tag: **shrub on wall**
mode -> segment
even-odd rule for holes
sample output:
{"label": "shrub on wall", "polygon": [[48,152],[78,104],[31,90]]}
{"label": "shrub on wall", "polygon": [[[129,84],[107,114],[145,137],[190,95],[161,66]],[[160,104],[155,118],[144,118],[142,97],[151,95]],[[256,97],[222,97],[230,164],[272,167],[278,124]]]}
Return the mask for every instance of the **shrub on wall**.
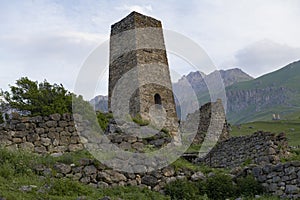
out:
{"label": "shrub on wall", "polygon": [[198,189],[195,184],[186,180],[177,180],[173,182],[172,182],[166,186],[165,191],[166,194],[170,196],[172,200],[183,200],[198,199],[200,199],[196,197],[199,197],[199,193]]}
{"label": "shrub on wall", "polygon": [[112,114],[108,113],[97,112],[97,119],[100,126],[102,130],[105,130],[107,128],[109,121],[109,120],[113,118]]}
{"label": "shrub on wall", "polygon": [[247,177],[237,179],[238,193],[238,194],[242,196],[253,197],[256,195],[263,194],[264,190],[264,189],[261,184],[258,183],[253,176],[247,175],[249,176],[245,176]]}
{"label": "shrub on wall", "polygon": [[207,196],[211,199],[218,200],[222,200],[228,198],[236,197],[237,192],[237,188],[236,185],[234,185],[230,176],[229,175],[221,174],[217,174],[209,178],[208,179],[206,184],[207,184],[206,192],[207,190]]}

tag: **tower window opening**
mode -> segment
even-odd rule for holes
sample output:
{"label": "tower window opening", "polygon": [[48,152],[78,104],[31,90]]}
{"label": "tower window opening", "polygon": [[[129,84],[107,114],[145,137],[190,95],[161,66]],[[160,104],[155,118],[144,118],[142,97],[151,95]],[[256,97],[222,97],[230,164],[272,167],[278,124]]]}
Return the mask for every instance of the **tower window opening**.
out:
{"label": "tower window opening", "polygon": [[161,101],[161,96],[159,94],[155,94],[154,97],[155,104],[161,105],[162,104]]}

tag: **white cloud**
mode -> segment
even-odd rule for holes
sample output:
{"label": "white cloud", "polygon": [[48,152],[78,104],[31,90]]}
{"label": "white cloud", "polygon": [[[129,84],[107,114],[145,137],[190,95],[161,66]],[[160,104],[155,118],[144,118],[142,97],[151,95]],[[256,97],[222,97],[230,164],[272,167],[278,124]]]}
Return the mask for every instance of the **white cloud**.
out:
{"label": "white cloud", "polygon": [[115,7],[116,10],[119,10],[129,12],[135,11],[138,12],[145,14],[147,14],[151,12],[152,11],[152,7],[149,3],[149,5],[129,5],[125,4],[125,5]]}
{"label": "white cloud", "polygon": [[287,45],[281,44],[268,40],[261,40],[250,45],[238,51],[235,56],[236,60],[236,65],[244,69],[252,75],[258,76],[264,73],[270,72],[280,68],[296,60],[300,60],[300,48],[291,47]]}
{"label": "white cloud", "polygon": [[100,34],[96,34],[77,32],[61,32],[57,33],[49,33],[45,35],[13,35],[0,37],[0,70],[5,72],[5,76],[1,77],[2,87],[0,88],[7,88],[7,84],[13,84],[13,82],[23,76],[27,76],[35,80],[41,81],[45,79],[49,80],[50,82],[63,83],[68,89],[72,90],[74,82],[81,65],[85,59],[93,49],[107,38],[107,37]]}
{"label": "white cloud", "polygon": [[[285,1],[281,0],[243,0],[239,1],[233,0],[204,0],[178,1],[172,0],[156,1],[146,0],[142,1],[138,0],[111,1],[107,0],[99,1],[95,0],[83,1],[56,1],[47,0],[43,1],[0,1],[0,19],[1,23],[0,36],[0,88],[4,88],[22,76],[28,76],[36,80],[46,79],[52,82],[62,83],[72,90],[73,85],[81,64],[91,51],[104,39],[109,37],[110,25],[118,21],[134,10],[161,20],[164,28],[179,32],[189,37],[197,43],[204,49],[219,68],[230,68],[239,65],[252,75],[259,75],[276,69],[293,59],[299,59],[298,50],[300,46],[300,30],[297,25],[300,20],[300,0]],[[186,62],[179,62],[175,59],[169,63],[175,65],[175,69],[184,73],[185,67],[180,67]],[[263,40],[274,41],[266,44],[259,44],[255,42]],[[271,56],[275,53],[279,56]],[[187,72],[191,69],[186,68]]]}

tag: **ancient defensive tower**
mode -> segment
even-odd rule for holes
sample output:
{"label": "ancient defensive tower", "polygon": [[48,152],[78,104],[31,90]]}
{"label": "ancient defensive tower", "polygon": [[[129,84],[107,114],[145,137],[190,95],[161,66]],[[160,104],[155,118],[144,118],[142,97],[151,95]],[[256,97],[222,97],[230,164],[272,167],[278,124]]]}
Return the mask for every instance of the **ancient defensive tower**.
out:
{"label": "ancient defensive tower", "polygon": [[109,82],[109,97],[108,102],[109,110],[118,111],[128,107],[129,114],[133,117],[141,116],[143,119],[152,121],[154,117],[159,122],[164,122],[163,127],[173,131],[177,130],[178,121],[176,111],[170,75],[161,22],[153,18],[136,12],[132,12],[122,20],[116,23],[111,26],[110,47]]}

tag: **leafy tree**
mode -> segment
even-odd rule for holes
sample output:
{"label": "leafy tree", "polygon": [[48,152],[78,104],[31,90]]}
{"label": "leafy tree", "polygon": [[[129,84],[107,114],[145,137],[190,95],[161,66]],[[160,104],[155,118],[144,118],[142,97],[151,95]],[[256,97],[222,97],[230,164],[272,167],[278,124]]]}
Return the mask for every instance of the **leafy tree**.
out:
{"label": "leafy tree", "polygon": [[55,113],[60,113],[60,114],[69,112],[70,114],[72,111],[72,94],[64,88],[62,84],[51,84],[45,80],[40,83],[31,80],[26,77],[23,77],[16,81],[16,86],[10,86],[10,92],[6,91],[5,92],[1,91],[1,95],[11,108],[16,109],[20,111],[29,111],[31,115],[47,115]]}

